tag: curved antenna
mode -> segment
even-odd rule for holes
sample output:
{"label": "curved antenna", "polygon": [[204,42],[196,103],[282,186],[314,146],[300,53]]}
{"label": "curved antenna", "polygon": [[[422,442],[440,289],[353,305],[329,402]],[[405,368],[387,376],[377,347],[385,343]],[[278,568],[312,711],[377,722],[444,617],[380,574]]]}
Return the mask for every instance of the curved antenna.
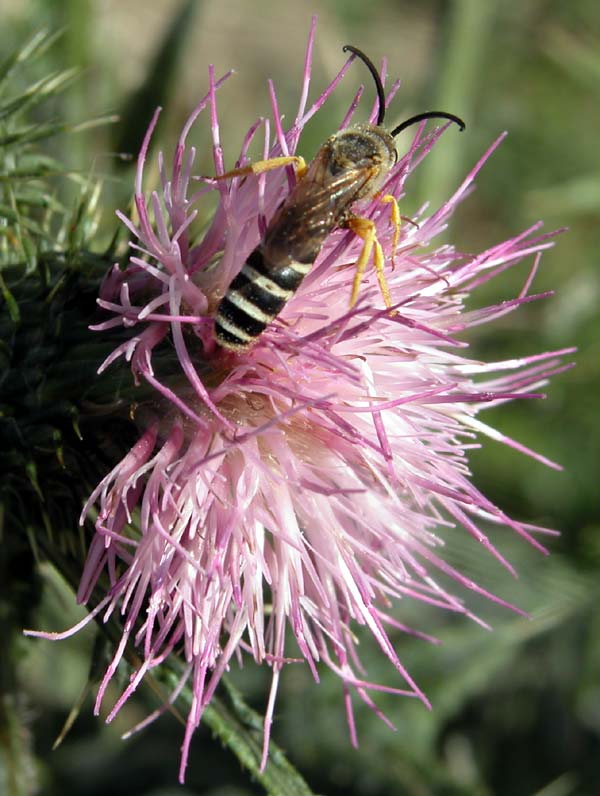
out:
{"label": "curved antenna", "polygon": [[432,111],[418,114],[409,118],[394,129],[390,133],[392,137],[396,137],[401,132],[410,126],[421,121],[432,118],[443,118],[455,123],[459,126],[461,133],[465,128],[465,122],[457,116],[453,114],[445,112]]}
{"label": "curved antenna", "polygon": [[350,45],[346,45],[341,49],[345,52],[350,52],[362,60],[369,70],[374,80],[376,87],[378,99],[378,112],[376,125],[381,126],[384,120],[385,114],[385,94],[380,75],[372,62],[362,51],[355,47]]}

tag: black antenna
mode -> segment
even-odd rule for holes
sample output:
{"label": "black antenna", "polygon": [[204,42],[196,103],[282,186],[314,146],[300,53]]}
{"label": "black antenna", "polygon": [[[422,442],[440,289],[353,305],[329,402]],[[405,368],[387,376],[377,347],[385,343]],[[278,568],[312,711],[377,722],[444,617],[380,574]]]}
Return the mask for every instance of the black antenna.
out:
{"label": "black antenna", "polygon": [[396,137],[401,132],[410,126],[421,121],[432,118],[443,118],[455,123],[459,126],[461,133],[465,128],[465,124],[462,119],[455,115],[450,113],[433,111],[418,114],[408,119],[399,125],[394,129],[390,133],[392,137]]}
{"label": "black antenna", "polygon": [[380,75],[372,62],[362,51],[355,47],[350,45],[346,45],[342,48],[344,52],[350,52],[362,60],[369,70],[375,82],[379,104],[376,125],[381,126],[384,120],[385,114],[385,94]]}

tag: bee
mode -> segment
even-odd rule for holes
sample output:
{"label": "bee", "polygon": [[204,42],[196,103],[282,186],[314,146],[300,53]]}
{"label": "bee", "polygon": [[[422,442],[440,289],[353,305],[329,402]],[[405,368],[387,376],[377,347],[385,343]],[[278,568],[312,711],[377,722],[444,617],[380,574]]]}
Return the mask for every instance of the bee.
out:
{"label": "bee", "polygon": [[[356,47],[345,45],[343,51],[349,51],[367,66],[375,83],[378,101],[378,113],[376,124],[363,123],[341,130],[328,138],[307,166],[302,158],[295,156],[274,158],[237,169],[221,175],[217,179],[253,174],[291,164],[295,164],[297,180],[295,186],[273,215],[259,244],[251,253],[227,289],[217,309],[215,320],[215,335],[217,344],[236,353],[248,350],[296,292],[315,262],[324,243],[334,229],[349,228],[365,242],[357,263],[350,305],[357,299],[361,278],[373,249],[375,269],[386,304],[390,306],[391,302],[384,274],[384,258],[373,221],[352,214],[352,206],[360,200],[375,197],[398,158],[394,138],[409,126],[429,118],[442,118],[456,123],[462,131],[466,125],[460,118],[450,113],[431,111],[412,116],[390,131],[383,127],[385,112],[385,94],[379,73],[368,57]],[[380,200],[392,203],[392,220],[395,226],[394,250],[398,239],[401,219],[395,197],[386,194]]]}

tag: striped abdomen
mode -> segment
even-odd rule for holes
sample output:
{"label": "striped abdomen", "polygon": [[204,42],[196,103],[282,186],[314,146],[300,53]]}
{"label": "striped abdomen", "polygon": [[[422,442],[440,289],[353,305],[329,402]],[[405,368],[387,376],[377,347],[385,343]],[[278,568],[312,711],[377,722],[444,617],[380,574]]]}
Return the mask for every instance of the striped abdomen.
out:
{"label": "striped abdomen", "polygon": [[285,265],[278,267],[265,262],[263,251],[260,246],[252,252],[241,270],[231,283],[219,305],[215,321],[215,333],[217,342],[225,348],[241,352],[251,346],[266,327],[279,313],[286,303],[293,295],[312,266],[312,262],[304,263],[289,260]]}

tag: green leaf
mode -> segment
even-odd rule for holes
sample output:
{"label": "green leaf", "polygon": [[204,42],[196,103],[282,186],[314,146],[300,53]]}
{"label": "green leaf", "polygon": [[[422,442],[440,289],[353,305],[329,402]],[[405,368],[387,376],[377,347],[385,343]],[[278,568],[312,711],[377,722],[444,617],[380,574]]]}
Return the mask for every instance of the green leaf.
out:
{"label": "green leaf", "polygon": [[70,134],[85,131],[117,121],[118,117],[111,115],[107,115],[77,123],[72,123],[61,121],[56,121],[37,124],[16,129],[0,138],[0,145],[5,147],[14,146],[22,147],[27,144],[64,134]]}
{"label": "green leaf", "polygon": [[16,66],[28,60],[41,55],[53,45],[62,34],[62,30],[51,33],[46,30],[41,30],[33,35],[31,39],[5,59],[0,65],[0,86],[10,75]]}
{"label": "green leaf", "polygon": [[[312,792],[302,777],[289,762],[281,749],[274,742],[270,743],[268,761],[264,771],[260,770],[262,751],[263,722],[261,717],[244,702],[240,694],[225,677],[222,681],[224,686],[222,698],[213,698],[205,710],[202,720],[213,732],[236,756],[253,777],[262,784],[268,796],[312,796]],[[190,708],[192,695],[191,690],[187,690],[184,698]]]}
{"label": "green leaf", "polygon": [[61,70],[39,80],[35,83],[31,85],[23,92],[4,104],[0,104],[0,121],[14,114],[19,111],[22,111],[62,91],[72,82],[78,71],[77,69],[73,68],[65,70]]}

